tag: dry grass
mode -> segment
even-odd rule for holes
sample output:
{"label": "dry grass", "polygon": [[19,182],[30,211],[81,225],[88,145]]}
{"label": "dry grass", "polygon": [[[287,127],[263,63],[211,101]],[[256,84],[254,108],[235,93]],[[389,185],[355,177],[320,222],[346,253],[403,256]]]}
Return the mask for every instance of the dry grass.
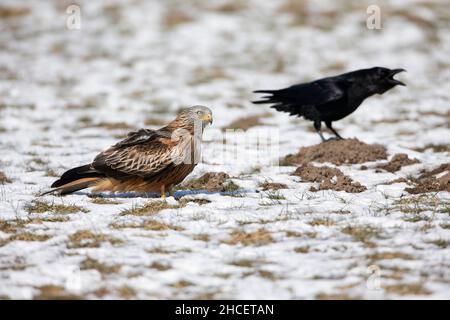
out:
{"label": "dry grass", "polygon": [[211,203],[211,201],[207,199],[195,198],[196,199],[188,198],[183,197],[183,198],[178,201],[181,207],[186,206],[189,202],[196,203],[200,205],[204,205],[210,203]]}
{"label": "dry grass", "polygon": [[299,232],[291,230],[287,230],[286,232],[286,236],[289,237],[293,237],[298,238],[302,237],[311,238],[313,239],[317,237],[317,233],[315,232]]}
{"label": "dry grass", "polygon": [[409,283],[411,284],[403,283],[398,283],[400,284],[387,285],[383,286],[383,288],[387,293],[399,295],[428,295],[432,293],[425,287],[423,283]]}
{"label": "dry grass", "polygon": [[109,225],[110,228],[117,229],[132,228],[136,228],[145,230],[158,231],[165,231],[167,230],[182,231],[185,229],[184,228],[162,222],[157,221],[152,219],[149,219],[139,223],[128,222],[130,223],[113,223]]}
{"label": "dry grass", "polygon": [[0,247],[14,241],[36,241],[41,242],[46,241],[51,238],[53,237],[49,235],[38,234],[34,234],[29,232],[19,232],[21,233],[16,233],[13,235],[5,239],[0,239]]}
{"label": "dry grass", "polygon": [[358,296],[352,296],[345,293],[329,293],[331,294],[325,293],[318,293],[315,297],[315,299],[322,300],[359,300],[362,298]]}
{"label": "dry grass", "polygon": [[51,216],[43,218],[36,217],[25,219],[4,220],[0,220],[0,231],[7,233],[16,233],[22,228],[29,224],[41,224],[47,222],[65,222],[70,219],[66,216]]}
{"label": "dry grass", "polygon": [[208,234],[202,233],[204,234],[197,234],[193,236],[194,241],[195,240],[207,242],[210,240],[210,236]]}
{"label": "dry grass", "polygon": [[195,285],[194,284],[194,283],[184,280],[180,280],[176,282],[172,284],[171,283],[171,287],[178,289],[182,289],[187,287]]}
{"label": "dry grass", "polygon": [[155,261],[150,266],[149,264],[149,268],[154,269],[160,271],[166,271],[170,269],[172,269],[172,267],[171,265],[167,263],[163,263]]}
{"label": "dry grass", "polygon": [[341,230],[341,232],[350,236],[356,241],[362,242],[365,246],[370,247],[375,247],[375,243],[371,241],[372,238],[379,237],[379,236],[381,232],[379,229],[373,227],[367,226],[347,226]]}
{"label": "dry grass", "polygon": [[99,273],[104,274],[112,274],[117,273],[121,270],[121,265],[107,265],[102,263],[97,260],[87,257],[80,265],[80,270],[97,270]]}
{"label": "dry grass", "polygon": [[230,245],[234,245],[241,244],[245,246],[255,245],[256,246],[265,245],[274,242],[274,240],[271,235],[269,231],[262,229],[256,230],[258,231],[248,233],[240,230],[236,230],[231,233],[230,239],[223,242]]}
{"label": "dry grass", "polygon": [[230,263],[232,265],[239,267],[248,268],[252,268],[256,266],[260,263],[258,260],[244,259],[238,259],[240,260],[235,260]]}
{"label": "dry grass", "polygon": [[268,190],[266,194],[268,199],[270,200],[274,200],[278,205],[279,201],[279,200],[283,200],[287,199],[285,197],[280,191],[276,190]]}
{"label": "dry grass", "polygon": [[4,232],[5,233],[16,233],[19,228],[21,228],[26,225],[26,220],[21,220],[17,219],[15,220],[0,220],[0,231]]}
{"label": "dry grass", "polygon": [[38,300],[78,300],[82,299],[82,297],[78,295],[73,294],[66,291],[64,287],[59,286],[55,285],[45,285],[37,288],[40,292],[32,298]]}
{"label": "dry grass", "polygon": [[177,8],[172,8],[168,9],[162,19],[162,25],[167,29],[172,29],[180,25],[192,22],[194,19],[192,16],[185,12]]}
{"label": "dry grass", "polygon": [[391,260],[395,259],[410,260],[414,258],[410,255],[405,253],[399,252],[378,252],[368,255],[368,259],[372,261],[385,260]]}
{"label": "dry grass", "polygon": [[22,17],[30,14],[31,13],[31,9],[27,7],[10,6],[6,6],[0,5],[0,18],[2,19],[6,19]]}
{"label": "dry grass", "polygon": [[247,1],[239,0],[232,0],[234,1],[229,1],[217,4],[210,7],[209,9],[217,12],[227,14],[236,13],[245,9],[248,7],[248,3],[245,2]]}
{"label": "dry grass", "polygon": [[446,207],[444,207],[450,203],[441,200],[440,198],[435,195],[420,195],[416,196],[404,197],[400,199],[393,202],[394,209],[396,209],[404,213],[413,214],[419,214],[422,212],[427,211],[440,212],[444,212]]}
{"label": "dry grass", "polygon": [[185,229],[181,227],[168,224],[154,220],[146,220],[142,225],[141,227],[146,230],[156,231],[171,230],[178,231],[182,231]]}
{"label": "dry grass", "polygon": [[265,182],[261,184],[258,186],[264,190],[262,191],[273,190],[288,189],[288,187],[286,184],[280,183],[275,183]]}
{"label": "dry grass", "polygon": [[69,205],[61,204],[49,203],[39,200],[34,200],[24,206],[24,210],[29,213],[56,213],[54,214],[61,213],[76,213],[81,212],[86,213],[90,211],[85,208],[81,207],[74,204],[67,204]]}
{"label": "dry grass", "polygon": [[111,292],[108,288],[104,287],[102,287],[92,292],[96,297],[100,298],[104,298],[106,296],[111,294]]}
{"label": "dry grass", "polygon": [[129,286],[125,285],[117,289],[117,292],[119,296],[123,299],[133,299],[136,295],[137,294],[136,290]]}
{"label": "dry grass", "polygon": [[310,247],[308,246],[303,246],[301,247],[297,247],[293,250],[297,253],[300,253],[305,254],[310,252]]}
{"label": "dry grass", "polygon": [[450,245],[450,241],[442,239],[438,239],[436,240],[428,241],[428,243],[432,244],[440,248],[445,249]]}
{"label": "dry grass", "polygon": [[146,216],[153,215],[165,209],[176,209],[181,207],[178,205],[170,205],[166,202],[160,201],[151,201],[153,202],[149,202],[142,206],[134,206],[121,212],[120,215],[124,216],[125,215],[142,216]]}
{"label": "dry grass", "polygon": [[438,153],[441,152],[450,152],[450,146],[447,144],[430,144],[420,148],[415,148],[414,150],[419,152],[423,152],[427,150],[431,150]]}
{"label": "dry grass", "polygon": [[220,299],[220,296],[221,292],[219,291],[213,291],[209,292],[204,292],[196,295],[191,299],[196,300],[215,300]]}
{"label": "dry grass", "polygon": [[336,222],[330,219],[318,218],[316,218],[311,221],[308,222],[309,225],[314,226],[328,226],[326,227],[332,226],[336,224]]}
{"label": "dry grass", "polygon": [[91,203],[101,205],[116,205],[121,204],[121,202],[116,200],[106,199],[108,198],[96,197],[98,198],[93,198],[91,201]]}
{"label": "dry grass", "polygon": [[69,236],[69,241],[67,247],[71,249],[76,248],[96,248],[100,247],[103,242],[108,242],[112,245],[119,245],[123,243],[123,240],[106,235],[102,234],[98,234],[94,233],[89,230],[80,230]]}
{"label": "dry grass", "polygon": [[283,278],[270,271],[266,270],[260,270],[256,273],[261,277],[272,281],[274,281],[282,279]]}

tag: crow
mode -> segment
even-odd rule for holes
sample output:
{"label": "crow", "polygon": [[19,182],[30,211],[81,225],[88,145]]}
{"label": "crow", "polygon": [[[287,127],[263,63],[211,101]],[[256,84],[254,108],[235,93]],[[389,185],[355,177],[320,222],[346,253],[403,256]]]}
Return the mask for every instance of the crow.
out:
{"label": "crow", "polygon": [[347,116],[356,110],[365,99],[375,94],[382,94],[398,85],[407,86],[402,82],[393,78],[395,75],[406,70],[402,69],[390,69],[382,67],[374,67],[369,69],[362,69],[331,77],[327,77],[307,83],[297,84],[283,89],[275,90],[258,90],[253,92],[268,94],[257,101],[251,101],[255,104],[272,104],[271,108],[298,116],[314,122],[314,127],[320,136],[322,141],[326,141],[321,132],[321,121],[334,133],[335,137],[329,140],[343,139],[332,126],[332,122],[339,120]]}

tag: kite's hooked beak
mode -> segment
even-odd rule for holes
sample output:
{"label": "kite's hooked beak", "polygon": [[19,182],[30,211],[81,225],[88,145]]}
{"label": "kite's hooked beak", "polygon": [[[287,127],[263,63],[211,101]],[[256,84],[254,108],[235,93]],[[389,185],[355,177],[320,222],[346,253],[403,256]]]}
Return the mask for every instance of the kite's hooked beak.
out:
{"label": "kite's hooked beak", "polygon": [[208,113],[209,114],[204,115],[201,119],[204,123],[209,123],[211,125],[213,122],[212,115]]}

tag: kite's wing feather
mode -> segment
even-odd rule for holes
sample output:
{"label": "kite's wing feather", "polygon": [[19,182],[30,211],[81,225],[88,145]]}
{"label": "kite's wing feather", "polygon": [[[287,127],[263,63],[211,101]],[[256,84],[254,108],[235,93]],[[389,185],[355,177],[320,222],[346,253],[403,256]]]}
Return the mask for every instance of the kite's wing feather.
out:
{"label": "kite's wing feather", "polygon": [[106,176],[114,178],[124,178],[128,176],[136,176],[144,178],[148,178],[157,174],[173,164],[172,149],[177,147],[175,144],[166,142],[171,140],[169,139],[166,132],[160,130],[156,131],[146,129],[142,129],[131,133],[122,141],[101,153],[94,159],[92,165],[97,171],[105,174]]}

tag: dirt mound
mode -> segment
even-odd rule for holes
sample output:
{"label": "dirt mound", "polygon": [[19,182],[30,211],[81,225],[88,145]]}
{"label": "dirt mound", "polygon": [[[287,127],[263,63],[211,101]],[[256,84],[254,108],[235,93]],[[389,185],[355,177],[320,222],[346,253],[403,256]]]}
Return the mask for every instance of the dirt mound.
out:
{"label": "dirt mound", "polygon": [[283,162],[290,164],[306,164],[310,162],[329,162],[336,165],[347,164],[358,164],[378,160],[387,159],[387,153],[384,146],[378,144],[368,145],[356,139],[347,139],[345,140],[334,140],[323,142],[317,145],[301,148],[297,154],[286,156]]}
{"label": "dirt mound", "polygon": [[203,174],[200,178],[191,180],[181,186],[181,189],[198,190],[206,190],[210,192],[228,192],[237,190],[239,186],[230,181],[226,181],[231,178],[229,175],[223,172],[210,172]]}
{"label": "dirt mound", "polygon": [[314,187],[310,187],[310,191],[315,192],[321,190],[328,190],[343,191],[351,193],[359,193],[368,189],[358,182],[354,182],[351,178],[345,175],[339,169],[323,166],[325,167],[319,167],[313,166],[309,164],[304,164],[296,169],[293,175],[300,176],[304,181],[313,182],[318,182],[319,184],[318,188]]}
{"label": "dirt mound", "polygon": [[412,165],[413,164],[420,163],[420,161],[414,158],[415,159],[410,159],[407,154],[401,153],[397,154],[396,153],[393,157],[389,162],[376,166],[377,169],[382,169],[392,173],[398,171],[404,166]]}
{"label": "dirt mound", "polygon": [[450,192],[450,163],[440,165],[438,168],[433,170],[424,172],[417,180],[416,185],[411,188],[407,188],[404,190],[412,194],[417,194],[421,193],[434,192],[445,191]]}

